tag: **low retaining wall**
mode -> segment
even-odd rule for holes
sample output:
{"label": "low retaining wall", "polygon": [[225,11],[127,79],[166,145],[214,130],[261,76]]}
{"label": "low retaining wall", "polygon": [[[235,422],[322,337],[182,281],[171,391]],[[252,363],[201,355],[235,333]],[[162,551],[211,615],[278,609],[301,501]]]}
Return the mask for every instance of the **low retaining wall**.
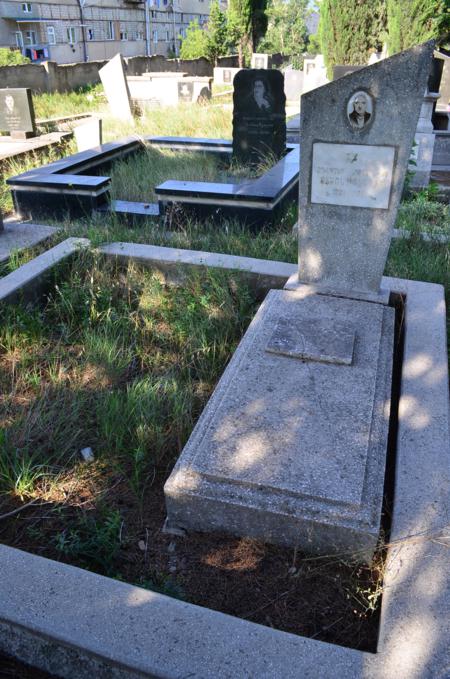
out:
{"label": "low retaining wall", "polygon": [[[29,87],[33,93],[46,93],[70,91],[88,85],[99,83],[100,79],[98,72],[108,61],[101,61],[81,62],[70,64],[58,64],[52,61],[36,64],[30,64],[0,67],[0,79],[1,87]],[[151,57],[140,56],[125,58],[126,71],[128,75],[141,75],[146,72],[183,72],[193,76],[213,76],[213,67],[209,61],[204,58],[189,60],[173,59],[169,60],[162,56],[156,55]],[[236,60],[236,57],[226,57],[230,60]]]}

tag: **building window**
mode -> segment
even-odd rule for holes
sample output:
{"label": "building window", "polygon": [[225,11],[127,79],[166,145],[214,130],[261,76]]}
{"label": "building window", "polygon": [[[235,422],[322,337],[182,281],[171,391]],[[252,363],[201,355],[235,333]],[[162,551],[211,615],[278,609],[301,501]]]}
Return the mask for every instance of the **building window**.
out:
{"label": "building window", "polygon": [[31,30],[27,30],[29,31],[25,31],[25,44],[30,45],[35,45],[36,43],[36,32]]}
{"label": "building window", "polygon": [[127,41],[128,39],[128,32],[125,30],[121,30],[120,33],[120,40],[123,41]]}
{"label": "building window", "polygon": [[169,42],[170,38],[169,33],[170,32],[166,30],[166,42]]}
{"label": "building window", "polygon": [[88,28],[87,31],[87,39],[90,41],[94,40],[94,30],[92,28]]}
{"label": "building window", "polygon": [[22,11],[26,13],[31,13],[32,11],[32,7],[31,3],[22,3]]}
{"label": "building window", "polygon": [[143,31],[137,31],[136,34],[136,40],[143,40],[144,38],[144,36]]}
{"label": "building window", "polygon": [[75,27],[71,27],[67,28],[67,39],[69,43],[70,44],[74,44],[77,42],[76,37],[76,31]]}
{"label": "building window", "polygon": [[20,49],[24,48],[23,47],[24,42],[23,41],[23,35],[21,31],[16,31],[15,34],[15,38],[16,46]]}
{"label": "building window", "polygon": [[114,40],[115,38],[114,29],[114,25],[113,21],[109,21],[107,22],[106,33],[106,40]]}
{"label": "building window", "polygon": [[47,32],[48,42],[51,46],[56,44],[56,37],[55,30],[54,26],[47,26]]}
{"label": "building window", "polygon": [[153,42],[156,44],[158,41],[158,33],[155,29],[153,32]]}

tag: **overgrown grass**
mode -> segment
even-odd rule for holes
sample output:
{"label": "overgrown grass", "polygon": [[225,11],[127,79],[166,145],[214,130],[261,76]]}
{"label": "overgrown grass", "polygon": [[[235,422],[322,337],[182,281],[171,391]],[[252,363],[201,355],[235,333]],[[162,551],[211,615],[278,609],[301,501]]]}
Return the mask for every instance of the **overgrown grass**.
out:
{"label": "overgrown grass", "polygon": [[65,484],[68,471],[77,464],[81,447],[92,446],[96,456],[111,472],[127,478],[133,493],[140,498],[158,466],[174,463],[196,419],[251,316],[255,301],[248,287],[240,279],[216,272],[190,276],[182,288],[167,290],[153,273],[131,266],[123,272],[92,254],[81,254],[49,294],[44,308],[17,306],[2,309],[0,335],[0,382],[3,395],[0,412],[3,435],[0,444],[0,494],[14,494],[21,498],[51,498],[53,484],[62,479]]}
{"label": "overgrown grass", "polygon": [[105,99],[103,95],[103,88],[101,84],[93,86],[87,86],[70,92],[62,93],[45,93],[33,95],[33,102],[35,113],[37,119],[43,119],[80,113],[97,111],[105,107]]}

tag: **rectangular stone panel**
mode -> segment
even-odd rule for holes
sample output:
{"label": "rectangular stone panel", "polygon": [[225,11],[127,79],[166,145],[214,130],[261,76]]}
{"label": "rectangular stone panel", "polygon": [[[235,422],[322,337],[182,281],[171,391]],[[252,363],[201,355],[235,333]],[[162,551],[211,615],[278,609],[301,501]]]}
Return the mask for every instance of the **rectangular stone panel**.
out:
{"label": "rectangular stone panel", "polygon": [[378,146],[323,143],[313,143],[313,154],[311,190],[311,202],[334,205],[387,209],[389,205],[395,154],[395,148],[388,146]]}
{"label": "rectangular stone panel", "polygon": [[350,326],[337,322],[323,321],[319,319],[305,318],[301,324],[292,322],[289,318],[281,318],[277,323],[274,331],[265,349],[270,352],[307,360],[351,365],[355,338],[355,330]]}

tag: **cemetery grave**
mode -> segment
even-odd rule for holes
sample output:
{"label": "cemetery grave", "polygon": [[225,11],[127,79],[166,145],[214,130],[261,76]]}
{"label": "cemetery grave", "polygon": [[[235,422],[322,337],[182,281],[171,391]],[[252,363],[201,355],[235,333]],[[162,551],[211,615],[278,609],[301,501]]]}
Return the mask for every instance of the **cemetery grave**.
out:
{"label": "cemetery grave", "polygon": [[[260,225],[274,220],[282,206],[296,197],[298,180],[298,145],[286,144],[285,97],[283,90],[283,77],[279,71],[248,70],[238,72],[235,81],[235,104],[233,142],[221,139],[202,139],[183,137],[145,137],[142,142],[161,149],[201,151],[225,159],[231,158],[247,168],[248,178],[237,182],[231,177],[227,183],[200,181],[167,180],[154,188],[159,206],[150,206],[151,191],[141,205],[115,197],[118,203],[109,203],[110,178],[98,174],[119,158],[123,158],[143,150],[139,139],[130,137],[120,141],[108,143],[6,180],[12,190],[16,212],[34,219],[43,214],[61,217],[68,211],[72,216],[90,213],[92,209],[117,210],[118,214],[132,218],[165,215],[173,205],[181,205],[184,211],[203,217],[211,214],[217,217],[237,216],[241,221]],[[259,177],[251,178],[259,164],[265,164]],[[104,69],[111,69],[114,65],[111,61]],[[158,164],[157,159],[147,157]]]}
{"label": "cemetery grave", "polygon": [[[418,95],[411,97],[410,111],[386,133],[387,82],[408,88],[405,67],[421,92],[430,45],[351,76],[307,97],[301,192],[299,276],[294,265],[118,242],[99,248],[99,253],[74,254],[75,244],[60,244],[58,252],[72,253],[72,260],[56,269],[42,299],[4,307],[4,381],[10,384],[12,361],[17,385],[9,411],[9,434],[16,443],[38,442],[51,461],[47,466],[56,482],[44,477],[42,466],[27,476],[36,495],[26,495],[26,484],[17,486],[13,512],[29,497],[37,501],[0,526],[7,533],[18,526],[38,553],[112,573],[120,562],[129,582],[175,594],[209,608],[203,609],[1,547],[6,585],[25,568],[29,596],[37,583],[52,607],[22,606],[20,587],[8,587],[3,642],[47,669],[81,672],[92,666],[162,676],[177,676],[188,670],[199,676],[249,675],[298,677],[320,671],[324,677],[406,677],[431,667],[444,676],[450,660],[442,624],[449,599],[438,585],[446,569],[440,542],[448,490],[448,409],[442,288],[421,282],[382,278],[419,104]],[[293,464],[294,405],[304,398],[319,399],[319,409],[304,403],[303,421],[324,448],[335,446],[327,427],[337,426],[341,470],[332,469],[334,457],[321,456],[322,476],[307,461],[313,450],[302,442],[304,475],[297,486],[281,466]],[[264,447],[252,438],[273,414],[287,418],[284,441],[263,464]],[[302,525],[311,518],[300,515],[299,531],[292,540],[294,499],[305,494],[302,479],[306,478],[325,506],[316,503],[305,537]],[[290,279],[284,290],[272,290],[238,348],[184,450],[184,443],[257,304],[269,288],[281,288]],[[268,399],[274,406],[250,410],[247,419],[213,417],[230,395],[246,407],[252,399]],[[355,425],[338,424],[351,398],[351,375],[360,372],[364,382]],[[20,301],[27,274],[24,266],[0,281],[3,300],[12,294]],[[381,518],[389,541],[386,563],[360,564],[372,555]],[[165,514],[162,486],[174,459],[183,450],[165,491],[172,536],[159,532]],[[369,98],[368,119],[352,121],[353,102],[361,91]],[[248,536],[273,539],[270,521],[288,547],[264,545]],[[342,98],[341,119],[316,99]],[[204,446],[214,440],[225,449],[222,466]],[[65,597],[76,592],[77,606],[55,605],[63,581]],[[224,530],[238,535],[181,533],[182,527]],[[187,270],[207,267],[229,269],[227,273],[189,276]],[[267,365],[285,365],[284,380],[266,378]],[[102,618],[104,610],[113,623],[105,652]],[[259,361],[256,378],[244,380],[247,359]],[[421,244],[421,253],[446,257],[441,246]],[[340,406],[329,400],[326,382],[338,385]],[[351,525],[345,503],[361,516],[360,526]],[[330,537],[313,526],[331,521],[335,523]],[[77,441],[72,454],[64,434],[69,428]],[[214,607],[245,618],[241,621],[207,610]],[[85,599],[89,599],[89,624],[79,623],[77,610],[86,618]],[[164,288],[159,276],[182,285],[177,289]],[[259,493],[242,493],[240,485],[259,485]],[[389,381],[391,341],[394,348],[392,390]],[[158,278],[134,265],[136,261],[158,271]],[[327,412],[325,427],[309,418],[314,409],[319,419]],[[358,193],[348,154],[355,156]],[[275,627],[313,637],[309,639],[278,632]],[[384,403],[391,400],[390,436]],[[53,650],[64,655],[63,664],[49,653],[48,639]],[[55,253],[43,253],[42,260],[59,261]],[[39,258],[30,263],[31,286]],[[142,454],[152,436],[151,459]],[[197,461],[191,453],[196,436],[199,441]],[[318,225],[331,222],[333,228],[322,234]],[[87,412],[77,407],[72,398],[85,401]],[[383,449],[388,452],[384,490]],[[325,552],[325,557],[306,555],[310,549]],[[214,503],[222,503],[220,527]],[[274,445],[273,431],[269,431],[264,444]],[[71,466],[83,449],[85,462]],[[404,242],[404,252],[411,254],[415,245]],[[382,607],[371,613],[383,590]],[[424,634],[433,639],[433,649],[424,644]],[[320,643],[320,639],[365,651]],[[220,487],[225,475],[233,490]],[[301,328],[304,312],[311,331]],[[386,271],[396,271],[391,255]],[[255,507],[264,520],[251,518]],[[319,108],[325,116],[307,114]],[[350,552],[353,564],[343,568]]]}

